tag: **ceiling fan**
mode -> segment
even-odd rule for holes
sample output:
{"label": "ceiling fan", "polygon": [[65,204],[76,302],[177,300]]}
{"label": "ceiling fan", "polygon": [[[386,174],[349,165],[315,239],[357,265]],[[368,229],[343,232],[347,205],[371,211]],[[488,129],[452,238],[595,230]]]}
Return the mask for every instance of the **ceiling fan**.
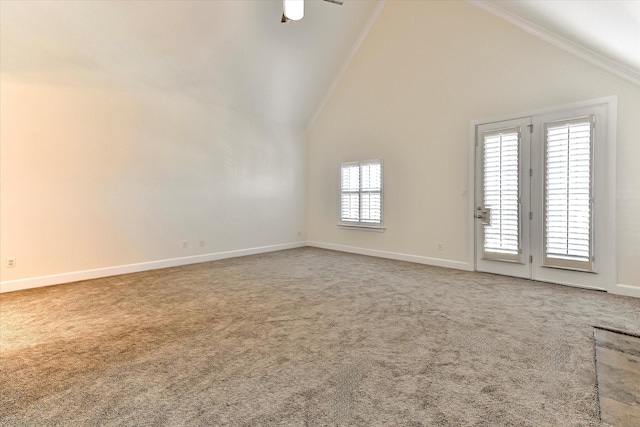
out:
{"label": "ceiling fan", "polygon": [[[289,21],[294,21],[301,20],[304,15],[304,0],[283,0],[283,12],[281,20],[281,23],[285,23]],[[323,0],[323,1],[339,5],[343,5],[343,1],[339,0]]]}

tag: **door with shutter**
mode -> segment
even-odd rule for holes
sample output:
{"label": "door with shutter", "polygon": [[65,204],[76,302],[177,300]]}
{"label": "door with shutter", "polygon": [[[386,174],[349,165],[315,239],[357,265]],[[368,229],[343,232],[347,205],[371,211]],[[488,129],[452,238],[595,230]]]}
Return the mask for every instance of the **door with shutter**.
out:
{"label": "door with shutter", "polygon": [[615,241],[606,233],[609,227],[606,218],[612,218],[605,204],[597,201],[612,198],[605,193],[604,169],[606,105],[571,109],[514,120],[485,124],[476,126],[476,169],[475,212],[476,270],[549,282],[604,290],[614,279]]}
{"label": "door with shutter", "polygon": [[525,118],[481,125],[477,127],[476,142],[476,268],[479,271],[528,278],[532,275],[529,260],[529,222],[527,217],[529,210],[530,191],[528,175],[530,160],[530,118]]}
{"label": "door with shutter", "polygon": [[613,250],[605,250],[603,243],[610,238],[604,235],[609,225],[604,222],[606,204],[597,202],[605,199],[602,180],[604,174],[605,108],[600,105],[532,117],[534,128],[532,158],[533,175],[532,180],[532,278],[536,280],[604,290],[612,279],[607,271],[614,264],[610,260]]}

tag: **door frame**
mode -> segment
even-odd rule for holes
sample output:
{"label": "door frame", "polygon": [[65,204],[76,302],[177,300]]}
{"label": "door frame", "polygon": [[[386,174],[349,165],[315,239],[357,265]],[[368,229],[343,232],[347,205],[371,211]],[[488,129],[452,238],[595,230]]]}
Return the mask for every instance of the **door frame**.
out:
{"label": "door frame", "polygon": [[476,126],[476,162],[475,169],[477,181],[474,190],[476,197],[475,202],[477,215],[479,207],[484,204],[484,193],[485,189],[483,184],[484,160],[483,151],[485,142],[482,137],[486,132],[495,133],[502,130],[518,128],[518,197],[518,221],[519,231],[518,240],[520,253],[517,260],[508,260],[497,257],[486,257],[484,250],[484,241],[485,227],[481,221],[476,221],[475,228],[475,255],[474,262],[475,270],[490,273],[508,275],[514,277],[531,278],[531,266],[529,259],[531,244],[530,246],[529,228],[530,222],[528,217],[529,205],[531,198],[528,171],[530,167],[530,152],[531,135],[530,128],[532,124],[531,116],[516,119],[505,121],[486,123]]}
{"label": "door frame", "polygon": [[610,292],[614,291],[617,283],[616,224],[616,139],[617,117],[617,95],[574,103],[494,117],[471,120],[469,127],[468,190],[468,258],[473,270],[477,270],[475,253],[477,245],[476,240],[476,205],[476,132],[477,126],[488,123],[506,121],[526,117],[540,116],[583,108],[598,106],[605,106],[606,110],[605,123],[605,141],[603,150],[597,154],[601,159],[604,170],[599,172],[602,176],[602,187],[598,199],[599,224],[606,224],[607,230],[597,243],[598,247],[597,256],[605,255],[607,259],[601,260],[603,280],[605,284],[601,286],[591,286],[580,283],[557,281],[551,282],[564,285],[588,288],[603,289]]}

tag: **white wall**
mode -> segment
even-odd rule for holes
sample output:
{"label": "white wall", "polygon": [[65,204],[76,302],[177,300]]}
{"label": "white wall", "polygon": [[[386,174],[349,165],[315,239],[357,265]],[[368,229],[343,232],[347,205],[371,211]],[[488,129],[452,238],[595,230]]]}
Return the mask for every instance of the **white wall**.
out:
{"label": "white wall", "polygon": [[[253,248],[303,241],[305,228],[305,134],[303,129],[266,122],[252,116],[202,102],[177,91],[168,91],[80,74],[62,79],[54,68],[38,74],[3,74],[0,84],[1,226],[2,291],[81,277],[72,275],[50,280],[16,285],[15,280]],[[8,269],[4,264],[7,257],[17,257],[17,267]],[[94,275],[108,275],[120,270],[97,270]],[[188,241],[188,248],[182,248],[181,241]]]}
{"label": "white wall", "polygon": [[[473,269],[468,249],[473,243],[468,226],[469,124],[473,120],[562,105],[613,95],[618,95],[617,162],[617,231],[618,264],[617,283],[640,287],[640,167],[640,137],[636,131],[640,110],[640,88],[546,43],[488,13],[465,2],[425,1],[389,1],[384,8],[308,134],[308,240],[329,247],[347,246],[366,252],[370,250],[405,254],[431,262]],[[339,166],[341,162],[372,158],[384,158],[384,210],[386,232],[378,233],[340,229],[336,225],[339,214]],[[443,251],[437,249],[437,242],[443,242]]]}

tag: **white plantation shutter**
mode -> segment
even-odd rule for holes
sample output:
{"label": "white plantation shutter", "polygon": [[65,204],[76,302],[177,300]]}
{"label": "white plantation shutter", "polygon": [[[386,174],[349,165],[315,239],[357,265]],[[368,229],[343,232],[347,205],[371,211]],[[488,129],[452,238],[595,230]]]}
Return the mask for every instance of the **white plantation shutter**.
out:
{"label": "white plantation shutter", "polygon": [[372,160],[364,162],[353,162],[341,164],[341,221],[349,223],[381,224],[382,216],[382,166],[380,160]]}
{"label": "white plantation shutter", "polygon": [[381,165],[379,161],[373,161],[361,164],[361,173],[362,177],[361,186],[361,206],[360,219],[362,222],[381,223],[381,187],[382,183],[381,176]]}
{"label": "white plantation shutter", "polygon": [[341,172],[341,217],[342,221],[359,221],[360,199],[359,193],[360,187],[360,167],[359,163],[347,163],[342,165]]}
{"label": "white plantation shutter", "polygon": [[592,120],[590,116],[572,120],[545,124],[545,179],[544,183],[545,221],[545,235],[544,264],[548,266],[588,270],[592,270],[592,145]]}
{"label": "white plantation shutter", "polygon": [[519,197],[519,149],[520,127],[488,132],[483,135],[484,149],[484,196],[483,204],[485,208],[490,210],[490,223],[484,226],[484,258],[520,261],[520,220]]}

